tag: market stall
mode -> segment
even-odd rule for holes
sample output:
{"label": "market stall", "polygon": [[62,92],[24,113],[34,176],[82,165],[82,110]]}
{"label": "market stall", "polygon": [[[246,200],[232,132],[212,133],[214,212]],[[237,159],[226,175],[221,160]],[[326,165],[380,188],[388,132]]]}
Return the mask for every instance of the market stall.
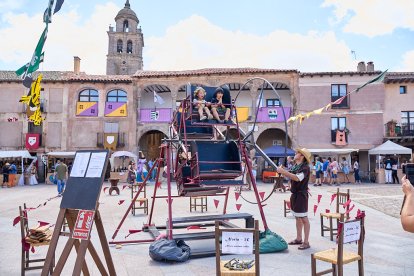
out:
{"label": "market stall", "polygon": [[[1,166],[6,163],[10,163],[14,161],[15,161],[17,169],[16,179],[16,183],[14,184],[22,185],[29,184],[27,180],[25,181],[24,173],[25,171],[25,164],[27,165],[26,166],[32,163],[32,159],[33,160],[38,158],[35,156],[30,155],[30,153],[26,150],[22,150],[20,151],[0,151],[0,154]],[[0,177],[1,183],[3,183],[3,177],[2,173]]]}
{"label": "market stall", "polygon": [[[313,161],[314,160],[316,156],[322,157],[323,158],[327,158],[329,157],[334,158],[334,156],[339,164],[344,156],[345,158],[348,163],[350,167],[350,172],[348,176],[350,181],[353,183],[355,182],[354,174],[352,169],[351,154],[352,152],[356,152],[360,151],[358,149],[346,148],[342,148],[338,149],[308,149],[312,154]],[[338,182],[340,183],[345,182],[345,177],[344,173],[340,170],[338,173]],[[315,177],[316,176],[312,175],[310,180],[311,184],[315,182]]]}
{"label": "market stall", "polygon": [[121,183],[122,182],[126,182],[128,173],[127,172],[127,168],[129,161],[133,160],[136,164],[137,160],[137,155],[127,151],[117,151],[112,154],[110,158],[110,163],[111,167],[110,178],[113,179],[119,179]]}
{"label": "market stall", "polygon": [[[400,155],[412,155],[412,149],[404,147],[395,143],[391,141],[386,141],[385,143],[368,151],[368,155],[376,155],[376,167],[375,165],[376,181],[378,183],[385,183],[385,171],[381,164],[382,164],[381,157],[387,155],[395,155],[399,156],[397,161],[399,165],[399,161]],[[402,172],[399,167],[397,174],[399,179],[402,177]],[[369,171],[371,171],[371,165],[369,161]]]}
{"label": "market stall", "polygon": [[53,184],[51,180],[53,178],[55,171],[55,166],[57,162],[57,159],[59,159],[63,162],[69,167],[71,163],[73,163],[74,158],[76,152],[50,152],[45,155],[47,155],[46,168],[46,184]]}
{"label": "market stall", "polygon": [[[286,148],[284,146],[274,145],[263,150],[264,153],[277,164],[281,163],[279,159],[289,156],[293,156],[292,157],[295,155],[295,151],[289,148],[284,149]],[[262,177],[262,181],[266,183],[267,182],[272,182],[272,181],[271,177],[275,176],[275,172],[274,171],[271,167],[267,166],[266,162],[264,162],[264,166],[260,166],[263,163],[258,161],[259,167],[259,175],[263,176]],[[259,153],[256,153],[256,157],[260,157]],[[285,156],[285,152],[286,150],[286,154]]]}

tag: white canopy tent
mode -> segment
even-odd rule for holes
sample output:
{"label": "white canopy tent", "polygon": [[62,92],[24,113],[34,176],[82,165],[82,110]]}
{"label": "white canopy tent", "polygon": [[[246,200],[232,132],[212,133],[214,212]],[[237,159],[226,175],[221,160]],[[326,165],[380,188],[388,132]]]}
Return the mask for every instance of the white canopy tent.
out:
{"label": "white canopy tent", "polygon": [[48,156],[56,158],[74,158],[76,153],[77,152],[50,152],[46,154],[48,155]]}
{"label": "white canopy tent", "polygon": [[24,185],[24,164],[23,160],[24,158],[29,159],[33,159],[33,162],[31,163],[31,167],[36,158],[38,157],[31,156],[29,152],[26,150],[22,150],[18,151],[0,151],[0,158],[21,158],[21,161],[22,173],[19,180],[18,181],[18,185],[20,186]]}
{"label": "white canopy tent", "polygon": [[[404,147],[393,142],[389,140],[387,141],[381,145],[370,150],[368,152],[369,155],[377,155],[377,161],[379,157],[381,155],[407,154],[411,155],[412,153],[412,149]],[[369,160],[369,172],[370,170],[370,158],[368,158]],[[380,165],[380,163],[378,160],[378,165]]]}
{"label": "white canopy tent", "polygon": [[357,149],[352,149],[344,148],[342,149],[308,149],[312,154],[325,155],[342,155],[349,154],[356,151],[356,152],[360,151]]}
{"label": "white canopy tent", "polygon": [[[133,159],[136,164],[137,160],[137,155],[134,154],[130,152],[126,151],[119,151],[115,152],[111,155],[110,160],[111,168],[114,168],[115,166],[115,158],[120,158],[124,164],[125,159]],[[125,165],[123,164],[122,164],[123,166]]]}

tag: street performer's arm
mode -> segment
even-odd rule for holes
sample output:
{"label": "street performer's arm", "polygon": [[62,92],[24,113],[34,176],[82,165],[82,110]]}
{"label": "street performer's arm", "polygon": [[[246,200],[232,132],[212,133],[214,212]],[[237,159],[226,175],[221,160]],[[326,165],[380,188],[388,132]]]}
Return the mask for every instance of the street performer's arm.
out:
{"label": "street performer's arm", "polygon": [[277,172],[281,174],[285,177],[287,177],[292,180],[298,182],[303,180],[304,179],[304,175],[303,173],[295,174],[291,173],[280,166],[280,167],[277,168]]}
{"label": "street performer's arm", "polygon": [[405,197],[405,202],[403,208],[401,212],[401,223],[403,227],[404,230],[410,232],[414,233],[414,188],[413,186],[407,178],[405,175],[401,180],[402,180],[402,188],[406,198]]}

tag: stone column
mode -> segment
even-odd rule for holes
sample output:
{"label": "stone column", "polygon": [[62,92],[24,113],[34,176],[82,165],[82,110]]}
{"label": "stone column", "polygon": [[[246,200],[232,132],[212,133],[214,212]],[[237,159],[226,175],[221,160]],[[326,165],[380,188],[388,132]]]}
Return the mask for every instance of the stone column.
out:
{"label": "stone column", "polygon": [[254,121],[256,117],[257,103],[258,97],[260,94],[258,90],[260,87],[260,85],[256,82],[255,82],[251,85],[250,89],[251,101],[252,99],[251,106],[251,121]]}

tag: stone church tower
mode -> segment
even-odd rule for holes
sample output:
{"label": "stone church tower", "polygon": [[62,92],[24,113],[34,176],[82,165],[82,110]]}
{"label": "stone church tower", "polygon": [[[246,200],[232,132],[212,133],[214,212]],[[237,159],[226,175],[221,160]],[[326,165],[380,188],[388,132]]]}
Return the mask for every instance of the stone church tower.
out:
{"label": "stone church tower", "polygon": [[138,28],[139,21],[135,12],[130,7],[129,0],[127,0],[123,9],[119,11],[115,18],[116,24],[115,29],[111,26],[109,27],[108,36],[109,38],[106,71],[106,75],[132,75],[138,70],[143,70],[143,62],[142,53],[144,45],[143,35],[140,27]]}

